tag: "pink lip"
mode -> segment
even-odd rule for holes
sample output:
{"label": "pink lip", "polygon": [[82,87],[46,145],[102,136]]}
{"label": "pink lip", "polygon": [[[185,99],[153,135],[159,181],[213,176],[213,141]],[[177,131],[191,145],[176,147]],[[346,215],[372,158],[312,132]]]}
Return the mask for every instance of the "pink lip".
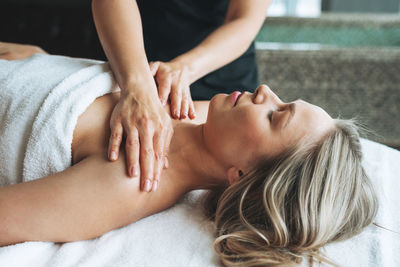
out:
{"label": "pink lip", "polygon": [[235,106],[238,100],[242,94],[243,93],[239,91],[235,91],[231,94],[231,98],[234,106]]}

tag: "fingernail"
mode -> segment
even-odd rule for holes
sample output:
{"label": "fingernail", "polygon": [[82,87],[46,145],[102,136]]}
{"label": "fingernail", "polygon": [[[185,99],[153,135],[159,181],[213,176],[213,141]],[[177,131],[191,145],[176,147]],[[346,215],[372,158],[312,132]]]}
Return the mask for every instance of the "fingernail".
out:
{"label": "fingernail", "polygon": [[139,174],[139,167],[136,165],[134,165],[133,168],[133,176],[138,176]]}
{"label": "fingernail", "polygon": [[167,99],[162,99],[162,103],[165,107],[167,101],[165,100]]}
{"label": "fingernail", "polygon": [[164,159],[164,163],[163,168],[166,169],[168,168],[168,159],[166,156]]}
{"label": "fingernail", "polygon": [[158,187],[158,181],[156,181],[153,183],[152,190],[152,191],[156,191]]}
{"label": "fingernail", "polygon": [[117,158],[117,155],[115,151],[112,151],[111,155],[111,159],[114,160],[118,159]]}
{"label": "fingernail", "polygon": [[150,190],[150,180],[148,179],[147,178],[145,186],[145,189],[148,193]]}
{"label": "fingernail", "polygon": [[131,177],[135,177],[138,176],[138,169],[136,165],[135,165],[131,167],[130,170],[130,175]]}

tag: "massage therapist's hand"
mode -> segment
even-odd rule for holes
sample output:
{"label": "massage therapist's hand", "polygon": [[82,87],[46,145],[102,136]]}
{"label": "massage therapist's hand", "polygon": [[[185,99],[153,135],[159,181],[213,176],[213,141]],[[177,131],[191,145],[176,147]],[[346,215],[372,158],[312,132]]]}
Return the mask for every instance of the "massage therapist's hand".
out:
{"label": "massage therapist's hand", "polygon": [[[160,179],[162,169],[168,165],[167,154],[173,131],[171,119],[157,98],[156,90],[154,81],[151,83],[136,85],[134,90],[124,90],[119,101],[112,112],[110,124],[111,130],[108,153],[110,160],[114,161],[118,158],[120,145],[125,132],[126,137],[126,142],[125,146],[128,171],[129,176],[134,177],[140,177],[141,189],[148,191],[157,189]],[[154,93],[150,93],[152,89]]]}
{"label": "massage therapist's hand", "polygon": [[158,85],[158,92],[161,103],[165,105],[169,96],[171,104],[170,107],[172,117],[176,119],[182,119],[187,118],[194,119],[196,115],[190,91],[191,77],[191,72],[185,65],[177,61],[164,62],[158,61],[150,62],[150,69]]}

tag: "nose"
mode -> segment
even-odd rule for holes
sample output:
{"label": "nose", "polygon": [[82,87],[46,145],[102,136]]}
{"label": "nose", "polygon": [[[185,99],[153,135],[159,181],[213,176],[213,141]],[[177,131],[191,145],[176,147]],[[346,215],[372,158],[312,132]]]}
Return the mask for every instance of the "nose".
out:
{"label": "nose", "polygon": [[261,104],[267,101],[276,105],[282,104],[283,103],[279,98],[267,85],[263,84],[256,89],[255,96],[253,100],[254,103],[257,104]]}

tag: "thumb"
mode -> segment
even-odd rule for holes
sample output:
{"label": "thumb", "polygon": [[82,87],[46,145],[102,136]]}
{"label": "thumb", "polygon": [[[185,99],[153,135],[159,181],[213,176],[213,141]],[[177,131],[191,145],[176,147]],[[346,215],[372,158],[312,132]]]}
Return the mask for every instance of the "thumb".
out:
{"label": "thumb", "polygon": [[156,61],[154,62],[150,62],[149,65],[152,76],[155,76],[157,72],[160,65],[160,61]]}

